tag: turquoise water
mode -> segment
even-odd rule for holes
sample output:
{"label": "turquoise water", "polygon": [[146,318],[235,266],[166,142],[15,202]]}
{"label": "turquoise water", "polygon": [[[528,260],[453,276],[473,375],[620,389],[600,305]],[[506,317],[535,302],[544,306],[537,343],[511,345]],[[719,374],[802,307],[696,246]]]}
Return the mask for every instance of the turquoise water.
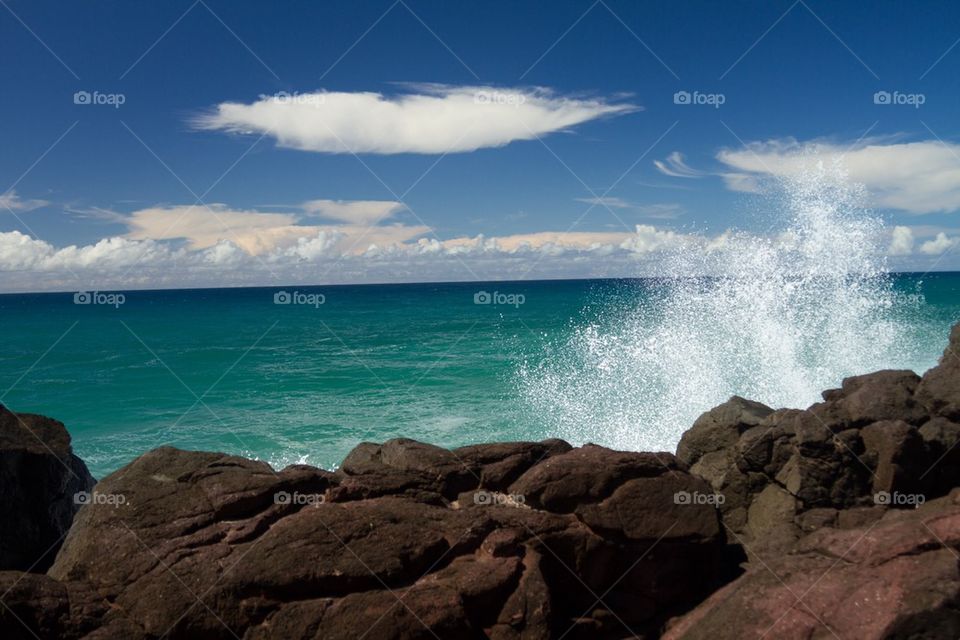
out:
{"label": "turquoise water", "polygon": [[[684,380],[659,378],[655,387],[639,387],[630,379],[633,369],[656,370],[658,363],[637,357],[620,328],[658,301],[669,284],[655,280],[593,280],[539,282],[298,287],[296,304],[274,304],[275,288],[125,292],[123,305],[75,304],[73,293],[0,295],[0,390],[3,403],[16,411],[43,413],[63,421],[73,435],[75,449],[99,478],[149,449],[165,444],[189,449],[220,450],[265,460],[278,467],[299,461],[332,469],[360,441],[379,441],[402,435],[448,446],[484,441],[539,438],[555,435],[628,448],[649,444],[669,448],[679,436],[681,421],[710,407],[698,405],[741,391],[778,398],[778,380],[754,380],[743,390],[734,379],[704,395],[684,392]],[[895,346],[840,359],[822,358],[813,335],[797,358],[817,383],[861,372],[858,366],[924,369],[934,365],[944,346],[949,326],[960,317],[960,273],[894,276],[892,298],[869,313],[882,315],[880,326],[894,328]],[[688,397],[690,402],[668,426],[649,424],[650,409]],[[763,349],[732,351],[730,363],[746,370],[765,355]],[[602,345],[603,362],[575,356],[582,344]],[[498,294],[496,304],[475,304],[480,291]],[[573,427],[554,411],[557,407],[579,423]],[[723,324],[727,317],[707,318],[707,325]],[[831,331],[857,333],[857,325]],[[644,441],[646,431],[659,436]]]}

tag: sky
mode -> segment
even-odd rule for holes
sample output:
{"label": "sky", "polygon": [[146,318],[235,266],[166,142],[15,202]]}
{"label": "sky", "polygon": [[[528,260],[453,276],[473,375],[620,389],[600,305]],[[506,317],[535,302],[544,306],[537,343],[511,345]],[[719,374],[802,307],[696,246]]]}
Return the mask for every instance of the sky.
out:
{"label": "sky", "polygon": [[960,99],[960,4],[948,3],[781,1],[731,2],[450,2],[412,0],[261,3],[219,0],[157,2],[0,0],[0,291],[24,291],[368,282],[643,276],[658,271],[669,252],[710,253],[737,232],[778,241],[789,224],[789,184],[818,171],[861,188],[860,213],[885,222],[877,247],[892,270],[960,270],[960,124],[955,116]]}

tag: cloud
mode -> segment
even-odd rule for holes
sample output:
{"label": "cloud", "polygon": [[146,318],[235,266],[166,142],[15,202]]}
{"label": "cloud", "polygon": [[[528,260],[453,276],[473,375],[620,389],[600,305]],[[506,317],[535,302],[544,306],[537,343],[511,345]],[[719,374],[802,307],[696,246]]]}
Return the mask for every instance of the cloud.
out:
{"label": "cloud", "polygon": [[927,255],[940,255],[956,246],[960,241],[956,238],[949,238],[944,232],[940,232],[934,239],[923,243],[920,248],[921,252]]}
{"label": "cloud", "polygon": [[694,169],[688,166],[685,161],[683,156],[680,152],[674,151],[663,161],[659,160],[652,161],[656,168],[662,173],[670,177],[687,178],[699,178],[709,174]]}
{"label": "cloud", "polygon": [[192,206],[154,207],[133,212],[126,221],[129,231],[126,237],[136,240],[156,240],[185,239],[191,249],[202,249],[214,246],[223,239],[229,240],[251,255],[257,255],[286,242],[293,242],[314,232],[310,228],[297,226],[298,217],[290,214],[232,210],[222,204],[212,204],[206,207],[200,205]]}
{"label": "cloud", "polygon": [[13,212],[24,211],[29,211],[46,206],[51,203],[45,200],[35,199],[29,199],[25,200],[19,197],[14,189],[0,195],[0,209],[6,209]]}
{"label": "cloud", "polygon": [[575,198],[576,201],[607,208],[614,209],[627,210],[638,213],[648,218],[655,219],[675,219],[683,214],[683,208],[678,203],[664,203],[640,204],[631,202],[618,197],[590,197],[588,198]]}
{"label": "cloud", "polygon": [[912,254],[914,245],[914,238],[912,229],[905,226],[897,226],[892,230],[891,237],[891,241],[888,250],[888,255],[893,256],[904,256]]}
{"label": "cloud", "polygon": [[764,177],[793,177],[809,170],[820,163],[828,167],[833,164],[842,169],[850,181],[864,185],[874,205],[918,214],[955,211],[960,209],[960,145],[929,141],[905,143],[861,143],[850,146],[824,142],[801,143],[791,139],[751,143],[742,148],[722,150],[717,156],[718,160],[735,171],[724,175],[729,189],[740,191],[755,191]]}
{"label": "cloud", "polygon": [[[214,248],[225,240],[251,256],[262,256],[280,250],[288,257],[309,258],[329,251],[328,243],[333,241],[342,252],[361,251],[371,244],[391,244],[408,241],[429,232],[429,227],[397,224],[375,225],[367,223],[349,224],[302,224],[305,219],[323,210],[327,217],[373,221],[374,214],[387,215],[398,209],[397,204],[372,201],[337,202],[331,201],[312,201],[303,207],[310,214],[278,213],[231,209],[225,205],[152,207],[133,212],[124,220],[128,228],[127,238],[135,240],[183,240],[191,250]],[[334,203],[330,205],[316,205],[317,202]]]}
{"label": "cloud", "polygon": [[193,125],[199,129],[244,134],[264,134],[272,136],[280,147],[324,153],[435,154],[473,151],[484,148],[499,147],[518,140],[529,140],[600,118],[625,114],[638,110],[637,106],[601,99],[562,97],[545,88],[511,89],[483,86],[411,85],[409,93],[391,96],[373,92],[319,92],[293,95],[262,96],[252,103],[226,102],[220,104],[210,113],[194,118]]}
{"label": "cloud", "polygon": [[[337,283],[519,279],[581,277],[631,277],[662,274],[663,265],[675,265],[671,258],[681,257],[691,269],[709,269],[731,251],[738,255],[758,250],[796,251],[798,239],[786,233],[764,239],[730,229],[716,235],[672,230],[644,223],[627,230],[579,231],[541,231],[494,236],[479,235],[438,238],[429,227],[388,221],[371,224],[375,212],[388,216],[398,209],[395,203],[384,201],[320,201],[321,205],[296,207],[296,211],[283,213],[236,209],[220,203],[207,208],[182,205],[159,205],[135,211],[122,219],[129,232],[85,245],[56,246],[17,231],[0,232],[0,290],[59,290]],[[930,260],[960,243],[955,230],[929,227],[894,227],[889,236],[888,255]],[[315,224],[320,212],[331,218],[343,218],[329,223]],[[915,243],[926,240],[914,254]]]}
{"label": "cloud", "polygon": [[406,208],[402,203],[394,201],[339,201],[319,199],[303,203],[302,207],[304,211],[310,214],[329,219],[358,224],[373,224],[390,217],[394,214]]}

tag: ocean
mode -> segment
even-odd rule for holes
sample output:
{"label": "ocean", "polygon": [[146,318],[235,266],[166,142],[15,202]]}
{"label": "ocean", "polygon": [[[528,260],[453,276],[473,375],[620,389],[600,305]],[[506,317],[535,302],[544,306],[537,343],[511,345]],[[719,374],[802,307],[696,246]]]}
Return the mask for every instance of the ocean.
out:
{"label": "ocean", "polygon": [[155,446],[222,451],[263,460],[278,468],[297,462],[333,469],[357,443],[405,436],[449,447],[478,442],[563,437],[577,444],[588,441],[619,448],[670,450],[698,414],[736,393],[778,406],[805,406],[844,377],[883,368],[908,368],[921,372],[935,364],[944,347],[950,325],[960,319],[960,274],[956,273],[875,275],[866,280],[782,277],[759,283],[754,279],[640,279],[95,292],[0,295],[0,400],[14,411],[40,413],[64,422],[72,435],[75,451],[100,478]]}

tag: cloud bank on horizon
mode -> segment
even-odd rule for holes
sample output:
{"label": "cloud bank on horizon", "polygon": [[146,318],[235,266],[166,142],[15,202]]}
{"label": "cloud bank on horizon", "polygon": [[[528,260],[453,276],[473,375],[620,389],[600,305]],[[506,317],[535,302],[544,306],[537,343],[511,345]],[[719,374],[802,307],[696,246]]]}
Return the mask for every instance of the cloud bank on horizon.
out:
{"label": "cloud bank on horizon", "polygon": [[[239,209],[224,204],[158,205],[110,216],[126,227],[126,233],[83,246],[58,247],[18,231],[0,233],[0,265],[6,290],[69,288],[92,277],[103,287],[252,285],[282,282],[330,282],[606,276],[632,276],[656,273],[659,257],[674,251],[708,254],[731,247],[737,232],[731,228],[718,233],[682,232],[645,223],[613,231],[552,230],[502,235],[453,236],[442,240],[429,225],[399,217],[409,210],[402,202],[391,200],[338,200],[318,198],[287,207],[285,212]],[[760,193],[768,181],[794,177],[817,165],[843,166],[837,178],[863,184],[875,205],[915,214],[954,211],[960,208],[960,173],[952,147],[933,142],[845,145],[783,140],[750,143],[739,149],[723,149],[715,155],[721,167],[713,171],[692,168],[679,151],[653,163],[660,173],[682,181],[719,176],[729,191]],[[940,256],[960,245],[960,237],[935,227],[895,225],[885,233],[886,255],[892,258]],[[577,198],[586,205],[620,211],[641,211],[655,219],[670,220],[683,213],[676,204],[640,205],[615,196]],[[14,191],[0,196],[0,206],[22,213],[49,205],[47,201],[24,199]],[[786,248],[787,239],[774,234],[769,239]]]}

